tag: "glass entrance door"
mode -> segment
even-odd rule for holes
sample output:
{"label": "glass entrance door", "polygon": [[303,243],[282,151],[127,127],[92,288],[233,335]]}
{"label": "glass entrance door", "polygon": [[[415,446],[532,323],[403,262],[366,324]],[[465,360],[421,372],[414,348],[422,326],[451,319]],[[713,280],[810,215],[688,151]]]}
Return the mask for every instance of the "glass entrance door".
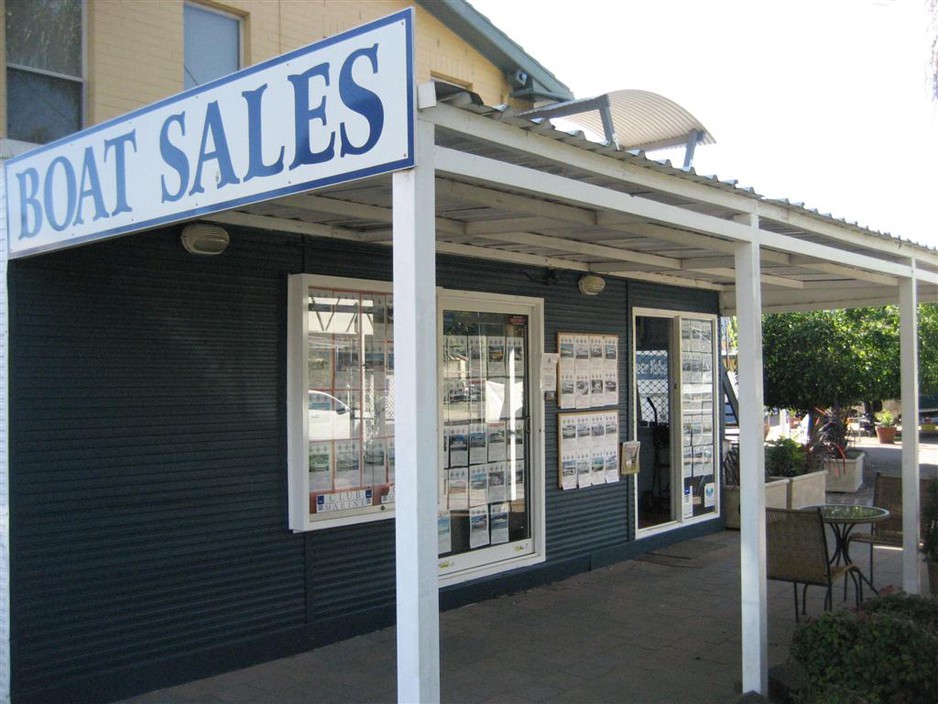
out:
{"label": "glass entrance door", "polygon": [[675,504],[672,494],[672,446],[671,419],[672,397],[672,324],[669,318],[646,316],[635,316],[635,348],[637,439],[642,445],[637,480],[638,529],[645,529],[675,520]]}
{"label": "glass entrance door", "polygon": [[715,342],[716,316],[647,310],[635,311],[634,323],[635,413],[635,438],[641,443],[639,469],[636,480],[637,529],[642,530],[712,518],[717,515],[718,464],[715,460],[718,398],[716,349]]}

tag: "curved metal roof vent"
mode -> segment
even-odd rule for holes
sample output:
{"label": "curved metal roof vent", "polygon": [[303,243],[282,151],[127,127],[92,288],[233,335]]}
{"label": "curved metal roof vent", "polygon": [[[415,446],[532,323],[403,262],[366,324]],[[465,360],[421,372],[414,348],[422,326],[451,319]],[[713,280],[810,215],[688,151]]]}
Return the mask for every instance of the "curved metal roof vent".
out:
{"label": "curved metal roof vent", "polygon": [[692,163],[694,150],[698,144],[714,144],[716,140],[696,117],[676,102],[650,91],[628,89],[610,92],[596,97],[557,103],[519,113],[518,116],[532,118],[561,118],[595,134],[604,136],[607,144],[614,145],[617,149],[636,150],[651,150],[685,145],[684,169],[689,169]]}

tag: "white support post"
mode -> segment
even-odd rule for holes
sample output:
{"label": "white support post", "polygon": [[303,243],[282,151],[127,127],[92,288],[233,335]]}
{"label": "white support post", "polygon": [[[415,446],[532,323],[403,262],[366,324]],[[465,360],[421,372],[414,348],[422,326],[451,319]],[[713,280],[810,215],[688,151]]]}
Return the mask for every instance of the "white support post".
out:
{"label": "white support post", "polygon": [[768,695],[766,552],[763,431],[763,374],[762,351],[760,252],[757,236],[758,216],[750,215],[750,224],[754,231],[753,242],[737,242],[735,247],[736,303],[738,326],[740,478],[740,499],[742,687],[744,693],[752,691]]}
{"label": "white support post", "polygon": [[911,278],[900,280],[899,289],[900,311],[900,356],[902,423],[902,460],[903,552],[902,565],[903,589],[909,593],[918,595],[921,591],[921,561],[917,546],[920,538],[919,459],[919,439],[918,426],[919,404],[917,294],[914,259]]}
{"label": "white support post", "polygon": [[435,254],[434,126],[417,119],[415,141],[416,167],[393,175],[393,269],[395,365],[396,531],[397,643],[398,702],[431,704],[440,700],[439,608],[437,549],[437,393]]}

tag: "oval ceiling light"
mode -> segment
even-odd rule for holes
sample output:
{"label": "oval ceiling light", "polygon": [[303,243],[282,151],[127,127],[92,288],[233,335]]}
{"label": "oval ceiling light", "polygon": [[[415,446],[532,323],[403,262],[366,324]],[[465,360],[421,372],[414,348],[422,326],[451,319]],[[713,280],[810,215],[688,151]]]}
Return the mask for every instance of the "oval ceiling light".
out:
{"label": "oval ceiling light", "polygon": [[184,226],[180,237],[181,242],[186,251],[192,254],[210,256],[221,254],[227,249],[230,241],[229,235],[226,230],[218,226],[202,223],[194,223]]}
{"label": "oval ceiling light", "polygon": [[604,290],[606,284],[603,278],[594,274],[586,274],[579,279],[578,286],[581,293],[588,296],[593,296],[597,295]]}

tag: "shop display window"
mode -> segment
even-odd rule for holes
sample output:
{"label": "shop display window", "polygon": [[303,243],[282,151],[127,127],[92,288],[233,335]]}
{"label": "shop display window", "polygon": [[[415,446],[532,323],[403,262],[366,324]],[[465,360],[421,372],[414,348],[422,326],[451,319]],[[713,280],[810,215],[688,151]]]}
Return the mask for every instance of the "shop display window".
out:
{"label": "shop display window", "polygon": [[[291,278],[290,380],[289,385],[291,456],[291,528],[297,530],[384,518],[394,504],[394,382],[393,303],[389,285],[378,282],[360,282],[322,277],[297,276]],[[302,405],[304,412],[297,415],[296,406]]]}
{"label": "shop display window", "polygon": [[[438,297],[438,490],[438,550],[441,581],[453,582],[544,560],[543,408],[537,367],[543,348],[543,305],[539,299],[440,290]],[[289,277],[288,369],[289,525],[295,531],[315,530],[393,517],[395,493],[393,296],[391,283],[300,274]]]}
{"label": "shop display window", "polygon": [[543,524],[540,502],[544,488],[538,471],[541,448],[532,438],[531,427],[540,427],[540,404],[531,404],[539,389],[539,379],[532,371],[532,360],[540,356],[535,342],[541,339],[541,304],[512,297],[475,295],[468,299],[446,291],[438,303],[440,322],[440,442],[438,524],[441,575],[483,569],[507,560],[537,559],[539,526]]}

